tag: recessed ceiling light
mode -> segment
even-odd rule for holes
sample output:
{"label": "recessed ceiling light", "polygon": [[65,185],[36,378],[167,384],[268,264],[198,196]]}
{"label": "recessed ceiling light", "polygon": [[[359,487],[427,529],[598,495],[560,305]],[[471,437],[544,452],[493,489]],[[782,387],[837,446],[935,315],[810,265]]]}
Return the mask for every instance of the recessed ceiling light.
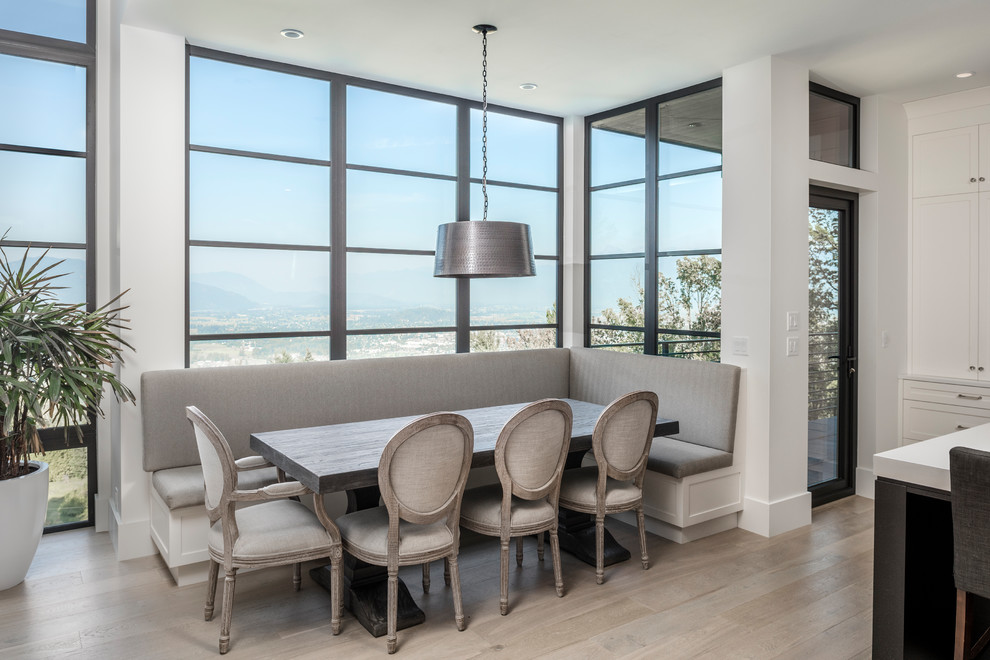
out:
{"label": "recessed ceiling light", "polygon": [[535,83],[523,83],[519,85],[520,89],[525,90],[533,90],[538,88],[538,85]]}
{"label": "recessed ceiling light", "polygon": [[300,30],[296,29],[289,28],[281,30],[282,36],[288,39],[300,39],[304,37],[304,33]]}
{"label": "recessed ceiling light", "polygon": [[970,72],[962,72],[955,74],[955,77],[960,78],[968,78],[974,75],[974,72],[968,71]]}

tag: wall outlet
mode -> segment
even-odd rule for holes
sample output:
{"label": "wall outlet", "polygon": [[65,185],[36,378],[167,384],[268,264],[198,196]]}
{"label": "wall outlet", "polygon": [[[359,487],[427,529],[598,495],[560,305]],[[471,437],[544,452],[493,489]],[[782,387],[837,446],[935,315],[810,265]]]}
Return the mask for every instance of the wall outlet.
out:
{"label": "wall outlet", "polygon": [[748,337],[733,337],[732,342],[732,351],[733,355],[744,356],[748,356]]}
{"label": "wall outlet", "polygon": [[787,312],[786,317],[786,330],[790,332],[799,330],[799,312]]}
{"label": "wall outlet", "polygon": [[788,337],[786,345],[786,357],[792,357],[799,355],[798,337]]}

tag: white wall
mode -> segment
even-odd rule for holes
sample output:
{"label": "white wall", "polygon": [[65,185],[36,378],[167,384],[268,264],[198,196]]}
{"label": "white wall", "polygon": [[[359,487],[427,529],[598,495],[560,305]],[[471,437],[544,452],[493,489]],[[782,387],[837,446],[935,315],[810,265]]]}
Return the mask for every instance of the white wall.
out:
{"label": "white wall", "polygon": [[[121,25],[115,67],[119,67],[116,146],[118,169],[114,192],[116,207],[113,220],[119,227],[119,286],[130,291],[126,294],[131,330],[123,336],[136,348],[120,373],[125,384],[139,394],[141,373],[148,370],[182,367],[184,362],[185,118],[185,42],[182,37]],[[139,407],[127,405],[121,410],[120,431],[112,440],[112,466],[111,529],[119,560],[155,553],[148,531],[150,477],[142,469],[141,417]]]}
{"label": "white wall", "polygon": [[563,136],[563,169],[564,181],[562,194],[564,203],[563,214],[563,292],[561,304],[563,308],[562,325],[562,347],[584,346],[584,166],[584,117],[568,117],[564,119]]}

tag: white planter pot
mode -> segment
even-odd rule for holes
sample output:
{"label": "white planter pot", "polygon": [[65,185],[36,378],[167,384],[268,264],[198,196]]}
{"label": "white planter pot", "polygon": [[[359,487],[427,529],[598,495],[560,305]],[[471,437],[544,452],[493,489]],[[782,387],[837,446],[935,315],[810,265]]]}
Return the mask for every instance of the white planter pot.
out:
{"label": "white planter pot", "polygon": [[0,481],[0,529],[4,530],[0,544],[0,591],[13,587],[24,580],[41,539],[47,508],[49,477],[49,465],[40,461],[30,461],[39,468],[24,476]]}

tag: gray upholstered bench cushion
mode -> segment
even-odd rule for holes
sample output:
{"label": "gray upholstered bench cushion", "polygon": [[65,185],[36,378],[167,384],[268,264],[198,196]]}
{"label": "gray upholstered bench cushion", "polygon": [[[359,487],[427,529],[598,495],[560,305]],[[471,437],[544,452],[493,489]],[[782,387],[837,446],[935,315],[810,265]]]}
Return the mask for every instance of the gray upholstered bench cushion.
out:
{"label": "gray upholstered bench cushion", "polygon": [[[164,469],[155,471],[152,476],[152,485],[164,501],[170,510],[196,505],[205,505],[205,485],[201,465]],[[276,468],[268,468],[239,472],[239,489],[255,489],[277,482]]]}
{"label": "gray upholstered bench cushion", "polygon": [[682,441],[667,437],[657,437],[653,441],[648,461],[648,469],[668,475],[675,478],[681,478],[700,473],[731,466],[733,461],[733,454],[701,445]]}

